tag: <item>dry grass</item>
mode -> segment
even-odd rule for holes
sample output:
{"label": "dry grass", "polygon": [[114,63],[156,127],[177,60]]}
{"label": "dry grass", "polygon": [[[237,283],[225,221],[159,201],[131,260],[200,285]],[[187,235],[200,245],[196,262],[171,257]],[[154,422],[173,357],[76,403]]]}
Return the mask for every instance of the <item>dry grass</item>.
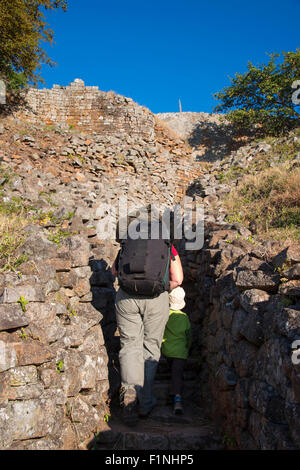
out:
{"label": "dry grass", "polygon": [[18,265],[25,260],[25,256],[16,257],[16,249],[24,242],[25,238],[24,233],[23,235],[22,230],[28,223],[28,217],[21,214],[6,214],[0,213],[0,273],[8,269],[15,270]]}
{"label": "dry grass", "polygon": [[259,235],[282,239],[300,240],[300,168],[288,168],[288,166],[281,165],[277,167],[267,169],[254,175],[249,175],[245,176],[237,188],[231,192],[224,202],[228,210],[229,215],[228,220],[236,220],[250,227],[255,227]]}
{"label": "dry grass", "polygon": [[63,218],[54,217],[51,210],[46,213],[40,212],[21,198],[17,197],[13,197],[5,203],[0,194],[0,273],[9,270],[15,271],[20,264],[28,258],[25,255],[17,256],[17,248],[25,242],[26,235],[23,229],[30,224],[34,224],[45,225],[50,222],[55,226],[48,233],[48,239],[60,245],[61,241],[66,237],[78,233],[76,232],[70,232],[62,227],[63,222],[73,217],[74,213],[69,212],[67,216]]}

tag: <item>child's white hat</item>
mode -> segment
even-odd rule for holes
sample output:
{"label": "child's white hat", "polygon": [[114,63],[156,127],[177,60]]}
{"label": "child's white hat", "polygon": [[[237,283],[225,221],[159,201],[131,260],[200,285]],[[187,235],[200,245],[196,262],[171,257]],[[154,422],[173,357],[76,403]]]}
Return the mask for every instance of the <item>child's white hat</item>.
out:
{"label": "child's white hat", "polygon": [[185,305],[184,296],[185,298],[185,292],[183,288],[181,287],[176,287],[176,288],[172,290],[169,294],[169,299],[170,309],[175,310],[181,310]]}

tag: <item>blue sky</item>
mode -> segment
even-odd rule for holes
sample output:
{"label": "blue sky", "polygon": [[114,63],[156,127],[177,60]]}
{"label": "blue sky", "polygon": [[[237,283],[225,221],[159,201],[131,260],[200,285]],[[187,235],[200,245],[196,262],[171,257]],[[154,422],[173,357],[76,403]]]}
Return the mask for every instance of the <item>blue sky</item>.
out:
{"label": "blue sky", "polygon": [[53,84],[67,85],[76,78],[84,79],[86,85],[97,85],[103,91],[111,90],[128,97],[155,112],[177,112],[180,98],[183,111],[211,112],[217,102],[212,95],[228,85],[232,76],[237,72],[245,72],[248,60],[256,64],[269,60],[266,53],[288,51],[294,51],[300,46],[299,35],[300,0],[253,0],[249,2],[216,0],[212,2],[197,0],[152,0],[148,3],[135,0],[84,0],[68,0],[68,12],[54,11],[47,15],[47,19],[55,34],[55,45],[44,46],[50,56],[57,64],[56,68],[42,67],[42,75],[46,81],[46,87],[51,88]]}

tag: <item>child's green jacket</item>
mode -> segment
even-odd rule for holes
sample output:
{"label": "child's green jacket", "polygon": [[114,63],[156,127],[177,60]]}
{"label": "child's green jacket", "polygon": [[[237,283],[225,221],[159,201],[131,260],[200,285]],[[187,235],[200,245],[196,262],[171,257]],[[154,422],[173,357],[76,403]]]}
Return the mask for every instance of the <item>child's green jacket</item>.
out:
{"label": "child's green jacket", "polygon": [[191,326],[190,321],[186,313],[179,310],[172,310],[171,308],[168,321],[166,325],[163,339],[161,351],[164,356],[169,357],[187,359],[189,351],[192,341]]}

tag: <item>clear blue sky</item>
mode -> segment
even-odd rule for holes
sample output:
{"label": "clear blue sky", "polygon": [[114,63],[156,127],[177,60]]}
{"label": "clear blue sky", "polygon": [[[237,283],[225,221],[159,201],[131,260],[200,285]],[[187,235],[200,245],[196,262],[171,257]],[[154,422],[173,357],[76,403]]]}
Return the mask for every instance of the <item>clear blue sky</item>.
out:
{"label": "clear blue sky", "polygon": [[46,16],[55,34],[55,44],[51,47],[45,47],[51,58],[57,62],[57,66],[51,69],[43,65],[42,72],[48,89],[54,84],[67,85],[76,78],[84,79],[86,85],[97,85],[103,91],[111,90],[128,97],[155,112],[176,112],[179,108],[178,101],[180,97],[183,111],[201,111],[210,112],[217,103],[212,94],[230,84],[229,78],[237,72],[245,72],[248,62],[261,63],[268,60],[266,53],[288,51],[295,51],[300,45],[299,36],[300,0],[253,0],[249,2],[216,0],[212,2],[197,0],[152,0],[146,3],[141,0],[68,0],[68,12],[54,11]]}

